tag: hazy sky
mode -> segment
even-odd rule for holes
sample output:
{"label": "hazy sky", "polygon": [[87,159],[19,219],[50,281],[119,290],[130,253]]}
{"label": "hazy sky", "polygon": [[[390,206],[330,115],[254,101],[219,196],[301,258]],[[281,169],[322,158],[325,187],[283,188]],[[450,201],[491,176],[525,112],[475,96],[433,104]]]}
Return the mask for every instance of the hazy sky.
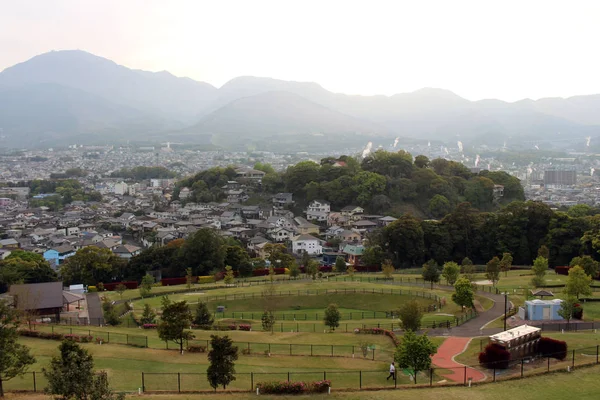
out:
{"label": "hazy sky", "polygon": [[178,76],[186,76],[219,86],[234,77],[242,75],[266,76],[289,80],[316,81],[329,90],[352,94],[392,94],[427,87],[446,88],[468,99],[497,98],[507,100],[600,93],[600,55],[598,43],[600,36],[600,1],[504,0],[381,1],[285,0],[194,1],[170,0],[0,0],[0,70],[44,52],[62,49],[82,49],[129,67],[154,71],[167,70]]}

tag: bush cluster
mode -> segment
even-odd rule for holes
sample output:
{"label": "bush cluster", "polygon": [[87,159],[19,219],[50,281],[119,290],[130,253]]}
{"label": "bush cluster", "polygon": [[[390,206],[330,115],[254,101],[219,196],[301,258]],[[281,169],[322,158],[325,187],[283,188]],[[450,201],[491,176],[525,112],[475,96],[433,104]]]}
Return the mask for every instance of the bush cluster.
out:
{"label": "bush cluster", "polygon": [[567,343],[563,341],[552,339],[553,338],[541,337],[538,343],[538,352],[544,357],[550,357],[555,358],[559,360],[564,360],[567,355]]}
{"label": "bush cluster", "polygon": [[283,381],[261,382],[257,384],[257,386],[261,394],[295,394],[318,393],[326,393],[331,384],[331,380],[320,380],[322,381],[308,382],[293,382]]}
{"label": "bush cluster", "polygon": [[393,342],[396,347],[400,344],[400,340],[397,337],[394,332],[381,328],[358,328],[353,331],[358,334],[365,334],[384,335],[390,338]]}
{"label": "bush cluster", "polygon": [[187,351],[191,353],[204,353],[207,351],[207,347],[206,346],[196,345],[188,345],[187,347]]}
{"label": "bush cluster", "polygon": [[143,324],[142,327],[144,329],[157,329],[158,324]]}
{"label": "bush cluster", "polygon": [[479,353],[479,363],[486,367],[490,369],[494,368],[499,369],[505,369],[509,368],[509,364],[511,359],[511,355],[509,351],[506,350],[498,345],[494,343],[489,343],[486,347],[483,352]]}
{"label": "bush cluster", "polygon": [[21,336],[52,340],[56,340],[61,341],[65,339],[69,339],[76,342],[85,343],[98,342],[102,340],[102,338],[94,338],[93,336],[87,335],[65,334],[48,332],[44,332],[28,330],[19,330],[19,335]]}
{"label": "bush cluster", "polygon": [[240,324],[238,327],[239,330],[242,331],[251,331],[251,325],[245,324]]}

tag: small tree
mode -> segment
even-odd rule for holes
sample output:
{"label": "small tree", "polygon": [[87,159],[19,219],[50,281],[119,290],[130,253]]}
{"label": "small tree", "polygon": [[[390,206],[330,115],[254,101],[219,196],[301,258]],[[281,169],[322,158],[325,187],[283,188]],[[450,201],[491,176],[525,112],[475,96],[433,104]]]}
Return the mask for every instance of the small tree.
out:
{"label": "small tree", "polygon": [[472,284],[467,278],[461,277],[456,281],[454,285],[455,291],[452,295],[452,299],[458,306],[472,308],[474,300],[474,292]]}
{"label": "small tree", "polygon": [[17,311],[13,308],[4,300],[0,300],[0,397],[4,397],[3,383],[15,377],[23,375],[27,370],[36,360],[29,352],[29,348],[22,344],[18,343],[19,336],[18,332],[19,322],[19,316]]}
{"label": "small tree", "polygon": [[192,268],[187,268],[186,271],[186,285],[188,289],[190,289],[192,285],[193,281]]}
{"label": "small tree", "polygon": [[295,261],[290,265],[289,270],[289,276],[295,279],[300,275],[300,269],[297,263]]}
{"label": "small tree", "polygon": [[440,270],[438,264],[432,259],[431,259],[424,264],[423,265],[422,276],[425,281],[430,282],[431,288],[433,290],[433,284],[439,282],[440,278]]}
{"label": "small tree", "polygon": [[382,270],[383,274],[386,279],[392,279],[395,269],[391,261],[392,260],[385,260],[382,265]]}
{"label": "small tree", "polygon": [[273,266],[274,265],[270,265],[268,271],[268,278],[271,283],[275,282],[274,281],[275,274],[275,270]]}
{"label": "small tree", "polygon": [[161,321],[158,326],[158,334],[161,340],[167,341],[171,341],[179,345],[181,354],[183,354],[183,346],[185,341],[188,340],[193,339],[194,335],[191,331],[186,331],[186,329],[190,327],[192,320],[192,315],[189,306],[185,300],[178,302],[169,302],[163,307]]}
{"label": "small tree", "polygon": [[315,280],[318,272],[319,270],[319,264],[314,260],[310,260],[306,266],[305,265],[307,275],[311,276],[313,280]]}
{"label": "small tree", "polygon": [[334,268],[336,272],[341,273],[347,272],[346,271],[346,262],[343,256],[337,256],[336,259]]}
{"label": "small tree", "polygon": [[545,279],[545,275],[548,268],[548,261],[545,257],[538,256],[534,261],[532,268],[533,275],[532,282],[533,286],[538,287],[543,286]]}
{"label": "small tree", "polygon": [[152,308],[151,308],[150,304],[146,303],[145,305],[144,303],[144,308],[140,321],[143,324],[154,324],[156,321],[156,314]]}
{"label": "small tree", "polygon": [[558,315],[562,317],[563,319],[567,320],[567,323],[570,323],[570,318],[571,320],[576,309],[575,303],[576,305],[576,300],[573,296],[569,296],[561,302],[561,305],[559,310],[558,311]]}
{"label": "small tree", "polygon": [[303,251],[302,253],[301,260],[301,264],[305,267],[305,271],[311,259],[307,251]]}
{"label": "small tree", "polygon": [[431,367],[431,357],[437,352],[437,348],[425,334],[418,336],[413,331],[406,331],[400,344],[397,348],[395,353],[394,358],[397,363],[399,368],[403,368],[412,369],[414,372],[414,383],[417,384],[417,375],[419,371],[429,370]]}
{"label": "small tree", "polygon": [[351,279],[352,282],[354,279],[354,275],[356,271],[355,266],[351,264],[349,266],[348,264],[346,271],[349,276]]}
{"label": "small tree", "polygon": [[119,325],[121,321],[118,314],[116,309],[113,303],[107,299],[105,299],[102,305],[105,324],[106,323],[110,325],[115,326]]}
{"label": "small tree", "polygon": [[46,393],[54,395],[60,395],[64,399],[88,400],[89,399],[108,400],[125,399],[124,394],[115,394],[110,390],[106,374],[102,372],[99,374],[94,373],[94,364],[92,356],[87,350],[80,347],[77,343],[69,339],[65,339],[59,347],[59,356],[54,356],[51,361],[49,368],[43,368],[42,370],[48,382]]}
{"label": "small tree", "polygon": [[361,340],[359,343],[359,348],[360,348],[364,358],[366,358],[368,354],[369,349],[371,348],[372,344],[370,341],[366,340]]}
{"label": "small tree", "polygon": [[199,301],[196,307],[193,323],[198,326],[208,329],[213,325],[214,319],[208,308],[207,304],[205,302]]}
{"label": "small tree", "polygon": [[115,290],[119,295],[122,300],[123,293],[127,290],[127,288],[124,284],[120,283],[115,287]]}
{"label": "small tree", "polygon": [[227,336],[222,337],[214,335],[211,335],[211,349],[208,354],[209,365],[207,371],[207,378],[211,386],[216,392],[216,388],[220,385],[222,385],[224,390],[229,383],[236,380],[235,375],[235,362],[238,358],[238,347],[234,346],[232,340]]}
{"label": "small tree", "polygon": [[446,281],[448,285],[454,285],[460,273],[460,266],[456,263],[451,261],[445,263],[442,270],[442,275]]}
{"label": "small tree", "polygon": [[591,295],[592,291],[590,287],[592,281],[592,277],[586,274],[584,270],[581,266],[576,266],[569,269],[568,276],[565,288],[565,293],[569,296],[579,299],[581,295]]}
{"label": "small tree", "polygon": [[499,265],[501,270],[505,273],[505,277],[507,277],[508,273],[511,270],[513,258],[511,254],[505,251]]}
{"label": "small tree", "polygon": [[224,283],[227,285],[232,285],[234,281],[234,274],[231,266],[227,265],[225,268]]}
{"label": "small tree", "polygon": [[538,250],[538,256],[542,257],[548,260],[549,260],[550,256],[550,253],[548,247],[544,245],[542,245]]}
{"label": "small tree", "polygon": [[147,274],[142,278],[141,283],[139,290],[140,294],[142,297],[146,297],[150,295],[153,285],[155,281],[153,276],[149,274]]}
{"label": "small tree", "polygon": [[273,333],[273,329],[275,322],[275,317],[272,311],[265,310],[261,318],[262,325],[263,331],[268,332],[269,330],[272,334]]}
{"label": "small tree", "polygon": [[324,316],[324,321],[325,325],[329,327],[331,331],[335,331],[335,328],[339,326],[339,322],[341,318],[341,314],[340,314],[338,306],[335,304],[331,304],[325,309]]}
{"label": "small tree", "polygon": [[498,257],[493,257],[486,265],[486,276],[488,280],[492,282],[493,286],[495,287],[498,282],[500,278],[500,261]]}
{"label": "small tree", "polygon": [[401,321],[401,326],[403,330],[408,331],[416,331],[420,330],[422,317],[423,315],[422,310],[419,304],[416,300],[412,300],[404,303],[398,310],[398,316]]}
{"label": "small tree", "polygon": [[469,280],[472,281],[474,280],[475,270],[475,266],[474,266],[472,261],[467,257],[466,257],[462,260],[461,265],[461,271],[464,276]]}

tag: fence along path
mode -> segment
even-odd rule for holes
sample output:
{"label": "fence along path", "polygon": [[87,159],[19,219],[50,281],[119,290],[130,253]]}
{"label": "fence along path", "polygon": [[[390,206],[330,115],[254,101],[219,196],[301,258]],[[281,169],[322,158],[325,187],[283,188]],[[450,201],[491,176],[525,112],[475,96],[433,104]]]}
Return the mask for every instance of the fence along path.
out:
{"label": "fence along path", "polygon": [[[494,382],[521,378],[559,371],[576,371],[581,368],[600,364],[600,346],[569,350],[566,359],[560,360],[549,357],[539,357],[533,360],[518,359],[512,361],[508,369],[485,369],[478,365],[453,368],[435,368],[417,373],[417,384],[436,387],[463,385],[467,387],[470,378],[475,381],[476,376],[469,371],[475,367],[487,375],[485,382]],[[352,371],[346,370],[301,371],[256,372],[235,373],[236,379],[225,390],[218,388],[218,392],[225,393],[232,391],[254,392],[258,382],[273,381],[308,381],[330,380],[332,391],[339,389],[353,390],[370,389],[388,389],[414,387],[414,381],[408,373],[397,369],[396,380],[385,380],[388,374],[386,362],[385,369]],[[140,389],[145,392],[193,392],[204,391],[214,393],[214,389],[209,385],[206,373],[182,373],[130,371],[126,379],[109,377],[109,383],[114,390],[136,392]],[[43,373],[35,371],[26,373],[21,377],[4,382],[5,391],[34,391],[41,392],[47,383]],[[446,382],[443,377],[449,373],[464,378],[461,382]]]}

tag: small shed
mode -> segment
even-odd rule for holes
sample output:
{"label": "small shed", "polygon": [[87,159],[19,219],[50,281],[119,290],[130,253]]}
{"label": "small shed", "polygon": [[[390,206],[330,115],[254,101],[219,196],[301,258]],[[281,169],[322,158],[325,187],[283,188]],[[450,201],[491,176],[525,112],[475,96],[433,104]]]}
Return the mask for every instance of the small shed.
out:
{"label": "small shed", "polygon": [[563,318],[558,314],[563,300],[558,299],[550,300],[535,300],[525,301],[524,307],[525,311],[525,319],[533,321],[552,321],[563,320]]}
{"label": "small shed", "polygon": [[10,285],[9,294],[14,298],[14,306],[17,310],[30,312],[39,315],[54,315],[56,320],[60,320],[60,314],[64,306],[63,291],[63,286],[62,282],[49,282],[45,283],[28,284]]}

